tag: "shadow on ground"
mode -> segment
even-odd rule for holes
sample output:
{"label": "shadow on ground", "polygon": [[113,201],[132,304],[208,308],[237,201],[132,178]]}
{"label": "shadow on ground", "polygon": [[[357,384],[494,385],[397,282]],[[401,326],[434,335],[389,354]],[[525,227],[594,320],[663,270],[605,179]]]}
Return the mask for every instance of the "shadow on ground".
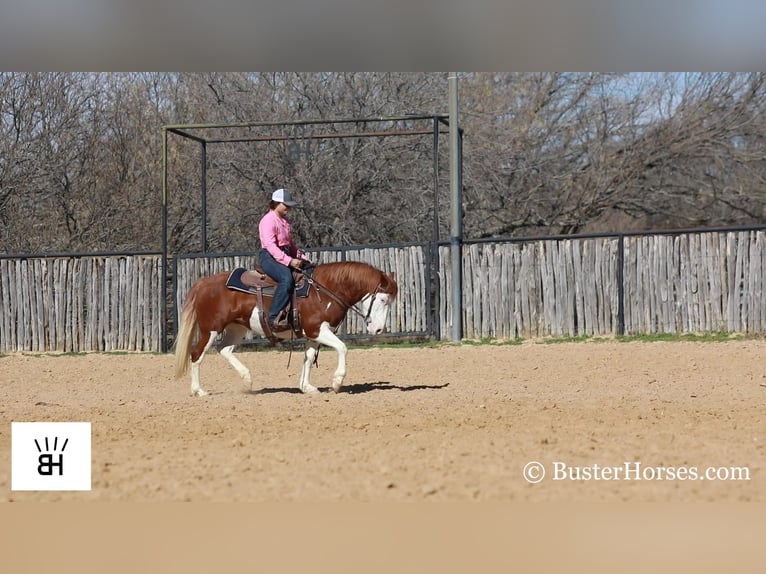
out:
{"label": "shadow on ground", "polygon": [[[447,387],[449,383],[434,385],[410,385],[404,386],[385,381],[360,383],[345,385],[341,389],[340,393],[359,394],[375,391],[396,390],[403,392],[422,390],[437,390]],[[246,394],[259,395],[280,393],[303,394],[297,387],[279,387],[277,388],[266,388],[250,391],[246,391]],[[320,392],[325,393],[332,393],[331,388],[319,388]]]}

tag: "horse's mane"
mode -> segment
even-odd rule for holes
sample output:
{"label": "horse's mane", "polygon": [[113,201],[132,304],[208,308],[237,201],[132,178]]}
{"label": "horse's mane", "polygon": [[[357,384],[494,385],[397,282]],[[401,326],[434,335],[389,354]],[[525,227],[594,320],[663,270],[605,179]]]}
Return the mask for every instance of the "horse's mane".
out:
{"label": "horse's mane", "polygon": [[317,281],[323,284],[332,284],[336,285],[349,284],[370,292],[378,288],[383,292],[388,293],[395,297],[398,289],[396,283],[391,277],[375,267],[365,262],[349,261],[322,264],[316,267],[315,274]]}

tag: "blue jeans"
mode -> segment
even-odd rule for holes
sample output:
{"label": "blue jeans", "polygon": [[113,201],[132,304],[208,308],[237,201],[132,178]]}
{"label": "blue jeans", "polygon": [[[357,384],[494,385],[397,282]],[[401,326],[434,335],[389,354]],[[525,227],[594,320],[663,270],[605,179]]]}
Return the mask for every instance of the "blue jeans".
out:
{"label": "blue jeans", "polygon": [[294,280],[290,268],[276,261],[270,253],[266,249],[261,249],[259,253],[259,262],[265,273],[278,282],[270,307],[268,315],[269,325],[273,322],[279,313],[289,302],[294,286]]}

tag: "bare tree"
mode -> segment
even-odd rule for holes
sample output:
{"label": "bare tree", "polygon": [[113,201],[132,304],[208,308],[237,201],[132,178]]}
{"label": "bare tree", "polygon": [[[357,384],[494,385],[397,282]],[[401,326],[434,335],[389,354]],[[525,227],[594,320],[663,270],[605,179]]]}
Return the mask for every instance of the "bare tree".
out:
{"label": "bare tree", "polygon": [[[464,230],[467,237],[553,234],[587,231],[763,223],[765,215],[766,143],[764,74],[464,73],[460,75],[460,115],[464,136]],[[121,74],[1,73],[0,78],[0,247],[4,253],[159,249],[161,237],[162,126],[170,124],[267,122],[439,114],[446,110],[446,73],[153,73]],[[245,130],[245,135],[280,136],[280,141],[208,145],[207,246],[201,246],[200,143],[174,141],[168,152],[170,252],[251,250],[257,248],[257,223],[274,188],[291,187],[304,206],[293,215],[299,242],[309,247],[432,239],[435,222],[445,237],[448,219],[446,133],[441,148],[440,213],[434,214],[433,155],[431,137],[336,137],[342,134],[413,128],[406,120],[393,124],[337,124]]]}
{"label": "bare tree", "polygon": [[0,100],[3,112],[0,169],[0,217],[3,221],[3,241],[6,252],[42,251],[127,250],[159,248],[159,191],[161,159],[159,144],[162,106],[167,102],[151,98],[156,94],[156,76],[142,76],[45,73],[41,74],[3,74],[0,78]]}
{"label": "bare tree", "polygon": [[595,74],[468,75],[462,94],[469,94],[466,146],[466,232],[478,236],[565,233],[590,230],[758,223],[764,219],[762,188],[765,155],[761,135],[764,90],[762,74],[720,74],[619,76]]}

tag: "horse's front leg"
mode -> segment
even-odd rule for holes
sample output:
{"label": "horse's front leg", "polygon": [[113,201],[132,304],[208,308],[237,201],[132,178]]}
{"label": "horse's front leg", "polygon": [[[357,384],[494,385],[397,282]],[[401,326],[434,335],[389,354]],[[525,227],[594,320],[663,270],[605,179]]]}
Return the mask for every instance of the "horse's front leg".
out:
{"label": "horse's front leg", "polygon": [[312,363],[315,361],[319,348],[319,343],[313,340],[307,340],[304,362],[299,385],[300,390],[305,393],[310,394],[319,392],[317,388],[310,384],[310,372]]}
{"label": "horse's front leg", "polygon": [[336,349],[338,356],[338,364],[333,379],[332,387],[335,392],[339,392],[346,375],[346,360],[347,348],[343,341],[338,338],[332,330],[327,322],[323,322],[320,328],[319,334],[315,340],[316,343],[323,344]]}

